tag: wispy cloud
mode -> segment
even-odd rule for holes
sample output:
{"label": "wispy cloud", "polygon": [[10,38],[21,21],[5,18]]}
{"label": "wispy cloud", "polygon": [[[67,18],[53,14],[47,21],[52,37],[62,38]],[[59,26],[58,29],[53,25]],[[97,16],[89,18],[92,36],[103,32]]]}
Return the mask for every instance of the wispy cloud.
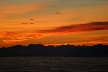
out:
{"label": "wispy cloud", "polygon": [[8,37],[11,39],[6,40],[2,40],[6,43],[21,42],[27,40],[35,39],[42,38],[48,36],[59,36],[72,34],[76,34],[84,32],[87,33],[95,31],[108,30],[108,22],[90,22],[92,23],[80,24],[67,26],[63,26],[55,28],[56,29],[45,30],[41,30],[31,31],[17,32],[9,32],[1,33],[0,36],[1,37],[5,36],[3,37]]}
{"label": "wispy cloud", "polygon": [[95,31],[104,30],[108,30],[108,22],[90,22],[92,23],[80,24],[75,25],[65,26],[57,27],[57,28],[50,30],[41,30],[38,32],[47,33],[63,33],[61,32],[65,33],[69,33],[80,32],[84,32]]}
{"label": "wispy cloud", "polygon": [[2,40],[6,43],[10,43],[17,42],[21,42],[26,40],[37,39],[41,37],[41,35],[25,35],[25,36],[13,37],[12,37],[8,40]]}
{"label": "wispy cloud", "polygon": [[0,34],[0,38],[5,37],[10,37],[14,35],[17,35],[19,33],[17,32],[13,32],[7,31],[5,32],[1,32]]}

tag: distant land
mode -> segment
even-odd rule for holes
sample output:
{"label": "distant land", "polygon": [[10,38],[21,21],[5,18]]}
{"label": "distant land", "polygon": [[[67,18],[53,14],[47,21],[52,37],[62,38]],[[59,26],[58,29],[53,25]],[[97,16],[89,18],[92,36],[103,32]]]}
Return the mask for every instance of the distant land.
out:
{"label": "distant land", "polygon": [[41,44],[31,44],[27,46],[17,45],[9,47],[5,48],[7,47],[0,48],[0,57],[19,57],[30,56],[45,57],[108,57],[108,45],[105,45],[99,44],[91,46],[87,46],[83,45],[84,46],[80,46],[68,45],[70,44],[66,45],[55,46],[49,45],[50,46],[45,46]]}

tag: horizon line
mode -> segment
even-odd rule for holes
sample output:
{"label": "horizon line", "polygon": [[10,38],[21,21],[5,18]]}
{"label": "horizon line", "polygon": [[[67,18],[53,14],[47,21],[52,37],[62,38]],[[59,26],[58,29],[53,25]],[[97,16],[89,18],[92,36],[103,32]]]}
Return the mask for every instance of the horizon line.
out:
{"label": "horizon line", "polygon": [[55,45],[49,44],[50,45],[40,44],[32,44],[24,45],[18,44],[16,45],[4,47],[0,47],[1,48],[5,48],[17,46],[27,46],[32,45],[36,45],[49,46],[55,46],[53,47],[62,46],[94,46],[99,45],[108,46],[107,44],[97,44],[89,45],[81,44],[83,45],[78,44],[80,45],[70,44],[59,44]]}

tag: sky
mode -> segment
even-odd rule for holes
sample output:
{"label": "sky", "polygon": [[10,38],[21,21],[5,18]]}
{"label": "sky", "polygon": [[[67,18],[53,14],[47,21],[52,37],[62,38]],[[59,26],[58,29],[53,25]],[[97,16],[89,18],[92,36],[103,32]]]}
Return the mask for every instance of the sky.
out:
{"label": "sky", "polygon": [[89,45],[100,44],[104,44],[108,45],[108,0],[0,0],[0,47],[4,47],[16,45],[20,44],[22,45],[35,44],[54,45],[66,44],[79,45]]}

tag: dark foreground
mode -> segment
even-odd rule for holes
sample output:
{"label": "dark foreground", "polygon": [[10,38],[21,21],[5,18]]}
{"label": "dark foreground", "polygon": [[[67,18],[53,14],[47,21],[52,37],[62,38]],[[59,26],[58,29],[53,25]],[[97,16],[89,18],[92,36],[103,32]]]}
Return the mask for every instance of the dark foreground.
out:
{"label": "dark foreground", "polygon": [[86,45],[82,46],[66,45],[62,45],[54,47],[55,46],[45,46],[41,44],[31,44],[27,46],[18,45],[10,47],[4,48],[0,48],[0,57],[23,57],[27,56],[26,57],[30,56],[34,57],[32,56],[43,57],[108,57],[108,45],[104,45],[100,44],[91,46],[84,46]]}
{"label": "dark foreground", "polygon": [[0,57],[0,72],[108,72],[108,57]]}

